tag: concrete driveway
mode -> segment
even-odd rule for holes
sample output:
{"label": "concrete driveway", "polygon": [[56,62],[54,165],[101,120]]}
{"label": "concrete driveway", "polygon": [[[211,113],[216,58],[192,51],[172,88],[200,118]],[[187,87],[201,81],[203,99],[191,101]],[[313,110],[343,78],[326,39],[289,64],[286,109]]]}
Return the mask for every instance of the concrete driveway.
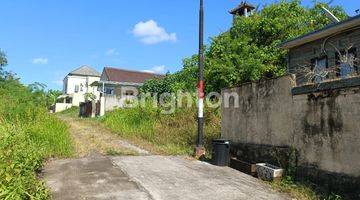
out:
{"label": "concrete driveway", "polygon": [[289,199],[286,195],[275,192],[269,188],[269,186],[259,180],[230,168],[218,167],[202,162],[181,157],[151,156],[133,156],[111,157],[94,156],[86,158],[69,160],[59,160],[49,163],[44,170],[45,181],[51,189],[53,199],[93,199],[146,200],[150,199],[157,200],[190,200],[194,199],[219,200],[240,200],[244,199],[269,200],[274,200]]}

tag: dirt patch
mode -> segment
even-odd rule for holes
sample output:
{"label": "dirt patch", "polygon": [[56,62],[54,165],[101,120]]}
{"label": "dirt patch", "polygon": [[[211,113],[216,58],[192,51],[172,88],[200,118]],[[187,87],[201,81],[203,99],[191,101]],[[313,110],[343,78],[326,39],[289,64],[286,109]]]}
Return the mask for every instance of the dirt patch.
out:
{"label": "dirt patch", "polygon": [[59,115],[59,118],[67,123],[69,127],[74,147],[75,157],[85,157],[90,155],[94,153],[98,153],[104,155],[109,155],[113,156],[120,155],[145,155],[150,154],[144,150],[132,145],[127,142],[122,140],[116,135],[95,123],[88,120],[74,118],[67,116]]}

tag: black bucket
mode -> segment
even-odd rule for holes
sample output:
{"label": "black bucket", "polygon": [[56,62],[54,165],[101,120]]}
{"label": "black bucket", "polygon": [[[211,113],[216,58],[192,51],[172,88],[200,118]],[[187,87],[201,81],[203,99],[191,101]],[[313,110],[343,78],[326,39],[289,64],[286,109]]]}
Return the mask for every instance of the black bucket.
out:
{"label": "black bucket", "polygon": [[223,139],[219,139],[217,140],[213,140],[212,142],[213,146],[213,150],[212,154],[213,164],[219,166],[229,166],[230,160],[230,141],[228,140]]}

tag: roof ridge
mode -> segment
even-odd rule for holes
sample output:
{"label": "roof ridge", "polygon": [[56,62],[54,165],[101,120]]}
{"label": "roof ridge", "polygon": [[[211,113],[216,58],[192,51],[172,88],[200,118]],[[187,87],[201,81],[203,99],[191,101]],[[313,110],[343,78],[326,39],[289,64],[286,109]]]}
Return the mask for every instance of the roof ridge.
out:
{"label": "roof ridge", "polygon": [[[279,47],[284,48],[293,48],[291,44],[290,46],[292,47],[287,47],[290,43],[294,43],[301,40],[308,38],[313,36],[313,37],[317,34],[328,31],[334,29],[334,33],[330,34],[331,35],[344,31],[353,29],[360,26],[359,25],[360,15],[354,15],[356,16],[349,17],[346,19],[336,23],[331,23],[327,25],[322,28],[315,30],[311,31],[307,33],[285,41],[280,44],[279,43]],[[357,25],[354,25],[354,24],[350,27],[342,28],[344,29],[338,29],[342,26],[344,26],[348,23],[354,23],[357,22]],[[305,44],[309,42],[307,42],[303,43],[300,45]],[[327,36],[323,36],[323,37],[327,37],[330,35],[329,34]],[[312,40],[312,38],[310,42],[315,40],[317,39]],[[294,45],[297,46],[299,45]]]}
{"label": "roof ridge", "polygon": [[80,66],[73,70],[72,69],[72,73],[74,71],[76,71],[82,68],[86,67],[93,68],[91,66],[87,65],[80,65]]}
{"label": "roof ridge", "polygon": [[70,72],[69,74],[82,68],[84,66],[80,66]]}
{"label": "roof ridge", "polygon": [[107,66],[103,68],[106,69],[112,69],[124,71],[129,72],[139,73],[146,74],[154,75],[158,75],[162,76],[164,74],[159,74],[155,73],[147,72],[135,70],[131,70],[127,69],[119,68]]}
{"label": "roof ridge", "polygon": [[86,69],[91,71],[91,74],[88,75],[93,76],[99,76],[102,74],[100,73],[94,68],[88,65],[81,65],[81,66],[71,71],[68,75],[73,75],[71,74],[75,75],[80,72],[77,72],[83,70],[81,69]]}

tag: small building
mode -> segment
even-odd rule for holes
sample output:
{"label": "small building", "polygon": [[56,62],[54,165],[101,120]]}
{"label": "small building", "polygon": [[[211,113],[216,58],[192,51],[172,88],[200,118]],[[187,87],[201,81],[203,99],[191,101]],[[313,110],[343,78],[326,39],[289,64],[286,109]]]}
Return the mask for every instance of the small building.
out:
{"label": "small building", "polygon": [[233,19],[235,20],[236,16],[241,16],[248,17],[252,14],[255,9],[255,7],[249,3],[245,2],[247,1],[242,1],[238,6],[228,12],[233,15]]}
{"label": "small building", "polygon": [[92,83],[99,81],[101,74],[91,67],[87,66],[82,66],[70,72],[64,79],[63,82],[63,95],[57,98],[57,103],[55,106],[55,112],[59,112],[63,110],[67,109],[73,106],[79,106],[81,102],[85,102],[87,94],[93,98],[98,100],[100,97],[100,93],[98,90],[97,86],[93,86]]}
{"label": "small building", "polygon": [[100,81],[92,83],[96,85],[103,94],[105,102],[105,110],[108,111],[113,109],[117,107],[124,107],[124,101],[136,96],[139,94],[138,88],[143,85],[146,81],[151,79],[163,77],[163,75],[156,74],[145,72],[121,69],[112,67],[105,67],[101,75]]}
{"label": "small building", "polygon": [[296,80],[298,85],[303,85],[307,84],[320,83],[331,80],[338,79],[342,79],[359,75],[359,67],[360,37],[360,15],[359,15],[337,23],[330,24],[324,28],[293,39],[281,44],[282,48],[289,50],[288,59],[288,72],[296,75]]}

